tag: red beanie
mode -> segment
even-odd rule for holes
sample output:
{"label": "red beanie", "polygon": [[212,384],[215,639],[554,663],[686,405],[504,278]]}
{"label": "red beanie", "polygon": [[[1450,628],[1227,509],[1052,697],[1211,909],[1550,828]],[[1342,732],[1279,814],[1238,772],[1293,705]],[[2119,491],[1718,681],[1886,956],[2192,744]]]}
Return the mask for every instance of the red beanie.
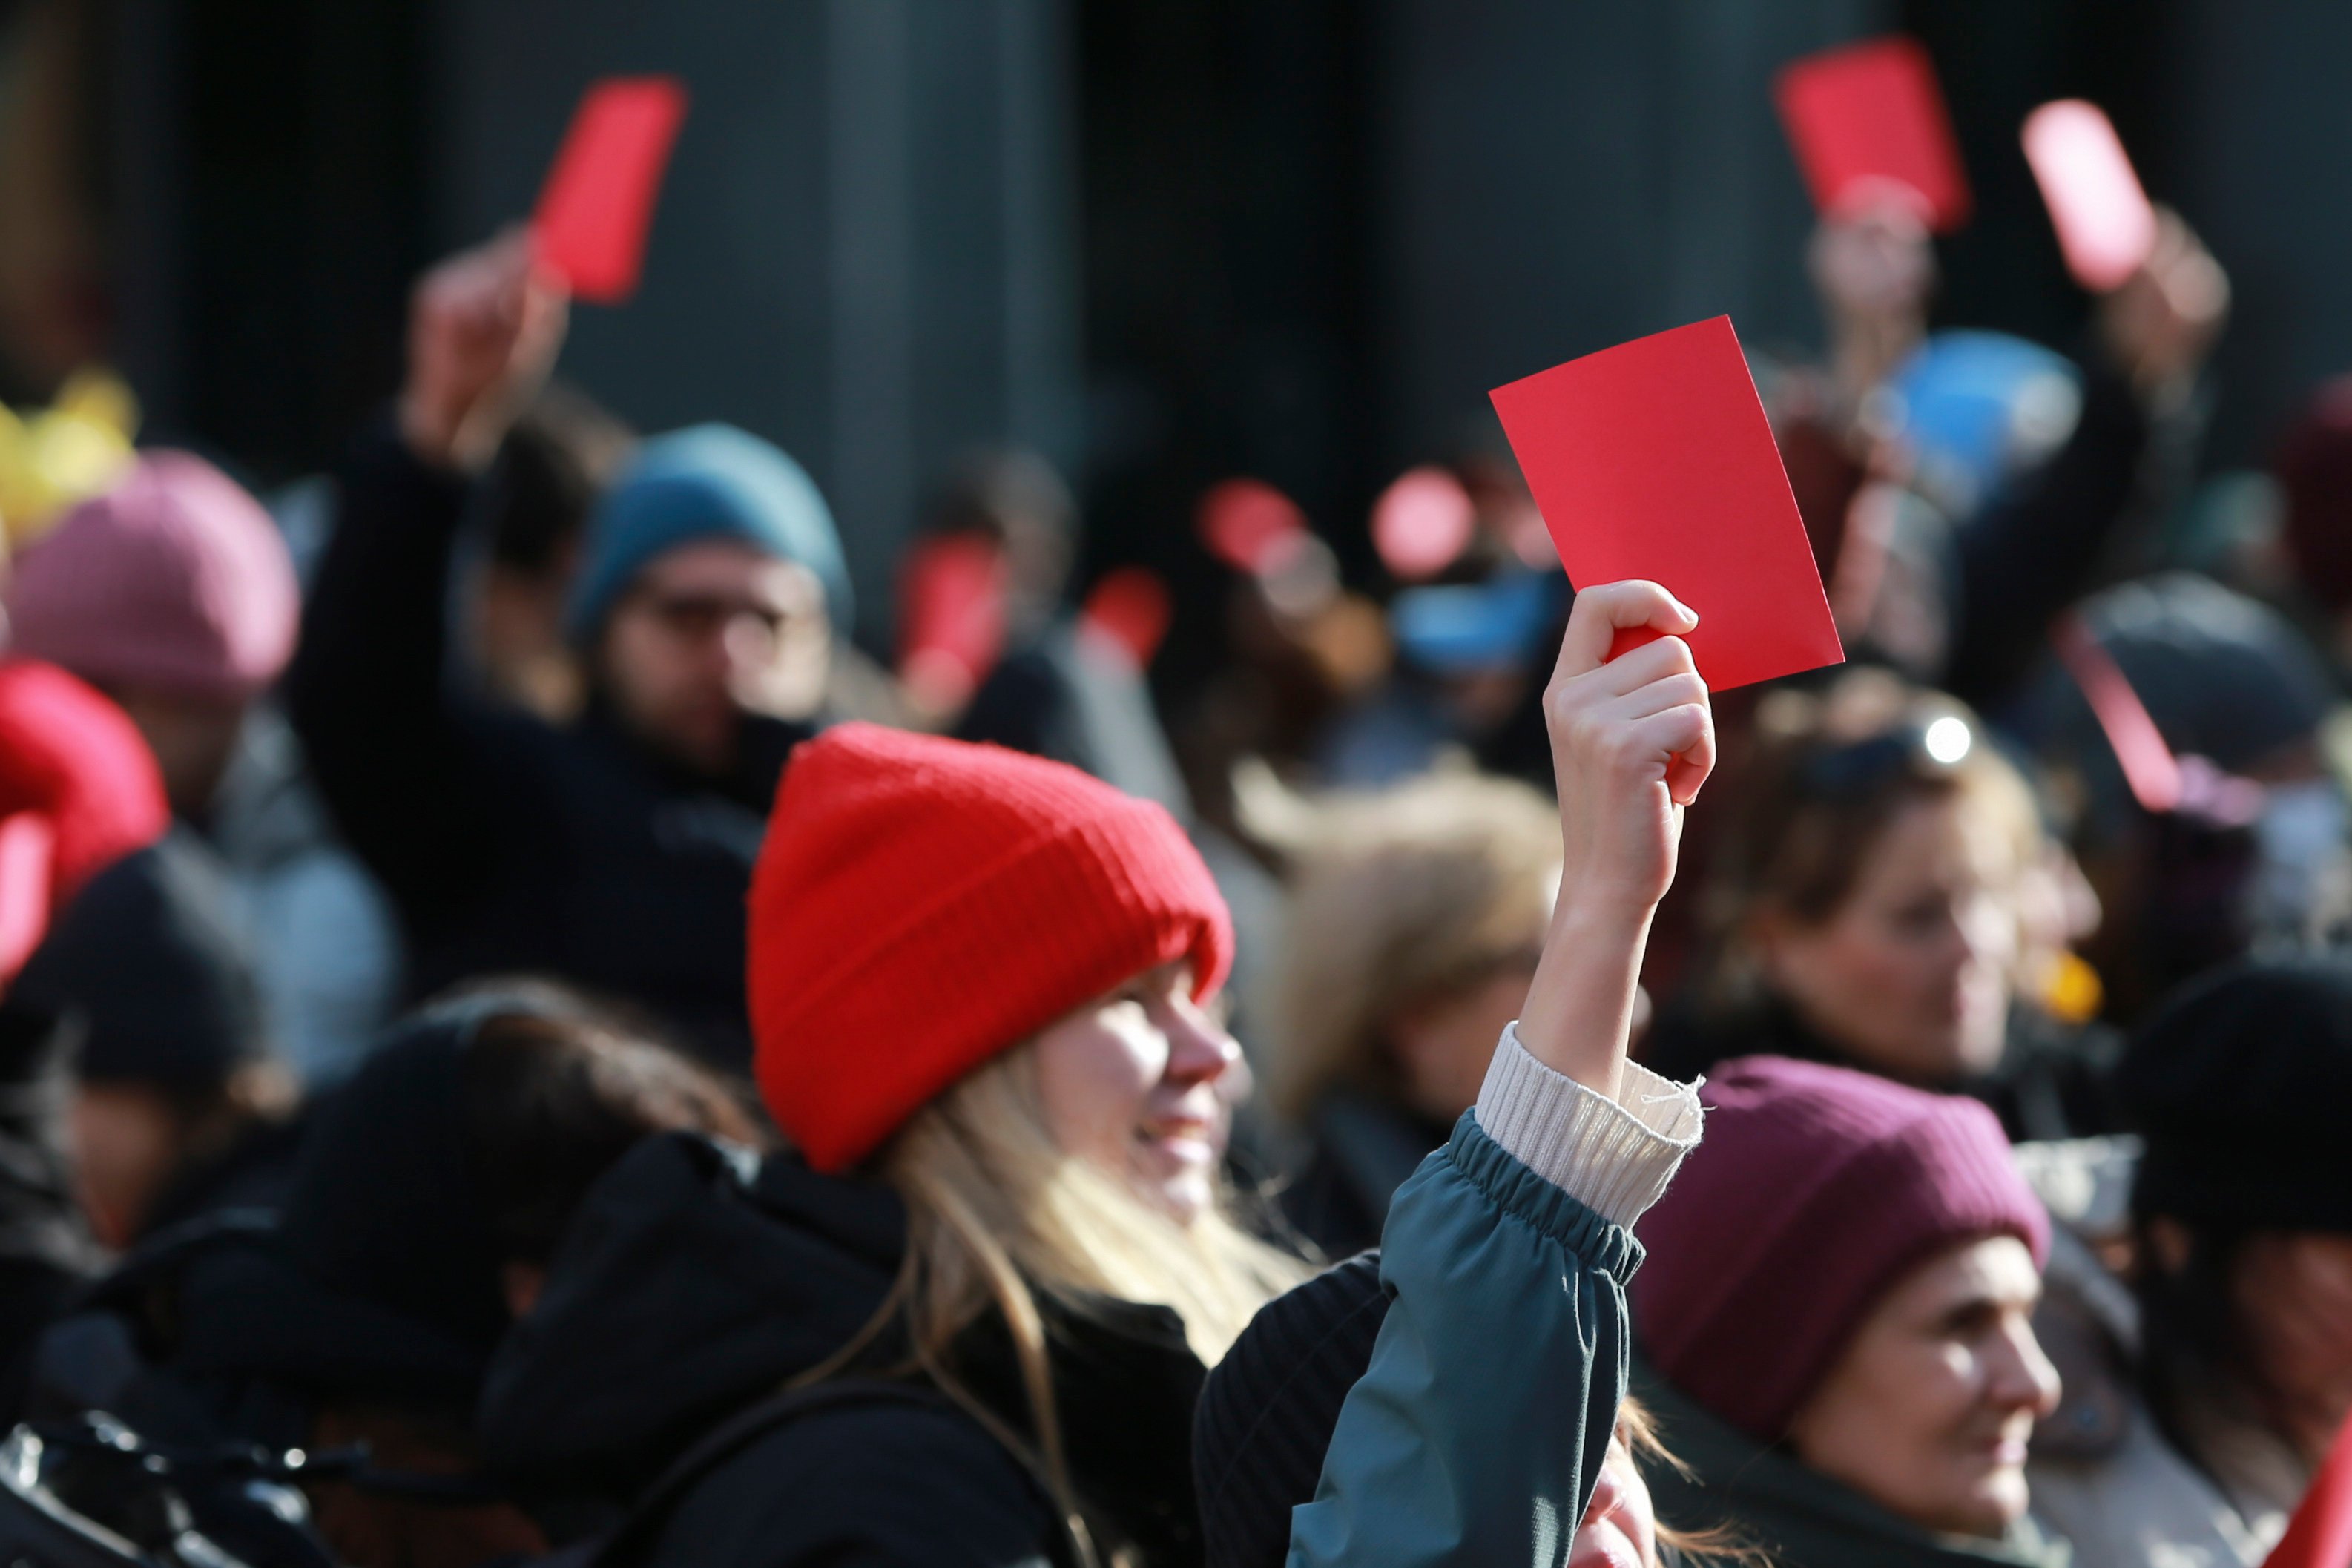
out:
{"label": "red beanie", "polygon": [[160,772],[142,736],[115,703],[61,669],[31,659],[0,662],[0,815],[32,811],[51,820],[55,839],[53,900],[61,906],[88,879],[114,860],[159,838],[169,826],[170,813]]}
{"label": "red beanie", "polygon": [[817,1170],[841,1172],[873,1152],[918,1109],[978,1066],[1144,971],[1189,957],[1201,999],[1223,984],[1234,947],[1227,909],[1200,856],[1170,815],[1068,766],[1005,750],[848,723],[797,749],[780,791],[751,890],[748,978],[757,1079],[772,1113]]}
{"label": "red beanie", "polygon": [[[53,918],[92,876],[120,858],[157,840],[169,826],[170,814],[158,766],[136,726],[110,700],[59,668],[30,659],[0,662],[0,831],[10,842],[0,857],[0,985],[12,979]],[[24,829],[37,830],[39,848],[26,853]]]}
{"label": "red beanie", "polygon": [[1972,1100],[1928,1093],[1845,1068],[1769,1057],[1725,1063],[1701,1094],[1708,1108],[1705,1139],[1641,1226],[1648,1258],[1630,1287],[1637,1342],[1664,1377],[1713,1413],[1763,1442],[1779,1441],[1875,1303],[1907,1270],[1949,1247],[2002,1233],[2025,1240],[2039,1268],[2048,1252],[2048,1216],[2013,1165],[2007,1142],[1993,1113]]}

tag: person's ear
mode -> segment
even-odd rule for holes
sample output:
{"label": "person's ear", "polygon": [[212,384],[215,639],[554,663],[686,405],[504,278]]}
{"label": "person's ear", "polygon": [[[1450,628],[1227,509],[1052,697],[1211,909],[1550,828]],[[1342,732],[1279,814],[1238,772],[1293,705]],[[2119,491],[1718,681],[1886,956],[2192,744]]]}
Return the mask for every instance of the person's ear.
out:
{"label": "person's ear", "polygon": [[541,1265],[514,1259],[501,1265],[501,1289],[511,1318],[519,1321],[529,1315],[542,1293],[546,1279],[546,1270]]}
{"label": "person's ear", "polygon": [[2176,1275],[2187,1268],[2193,1249],[2193,1238],[2188,1228],[2173,1218],[2158,1215],[2148,1220],[2145,1227],[2149,1262],[2164,1274]]}

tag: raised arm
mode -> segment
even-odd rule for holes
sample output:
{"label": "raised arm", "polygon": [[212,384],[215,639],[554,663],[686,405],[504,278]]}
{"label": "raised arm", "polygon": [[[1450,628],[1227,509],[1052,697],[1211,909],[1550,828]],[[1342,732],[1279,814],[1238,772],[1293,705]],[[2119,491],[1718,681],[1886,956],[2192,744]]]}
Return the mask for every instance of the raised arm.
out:
{"label": "raised arm", "polygon": [[2166,211],[2155,250],[2130,279],[2099,303],[2100,353],[2086,368],[2084,404],[2074,434],[2042,468],[1970,522],[1958,536],[1961,616],[1942,685],[1981,710],[1996,708],[2044,655],[2053,619],[2095,586],[2132,521],[2158,510],[2170,490],[2185,482],[2201,418],[2192,395],[2199,375],[2227,320],[2230,292],[2225,273],[2184,222]]}
{"label": "raised arm", "polygon": [[[1382,1281],[1394,1293],[1370,1367],[1344,1405],[1315,1501],[1293,1513],[1291,1568],[1397,1568],[1440,1563],[1562,1563],[1569,1555],[1623,1399],[1628,1361],[1624,1282],[1641,1257],[1628,1226],[1660,1194],[1700,1131],[1696,1097],[1625,1059],[1636,976],[1651,915],[1672,879],[1683,813],[1714,764],[1714,737],[1706,694],[1682,638],[1696,619],[1654,584],[1622,582],[1579,595],[1546,700],[1566,853],[1561,895],[1521,1020],[1506,1033],[1475,1108],[1396,1196],[1383,1238]],[[1618,630],[1641,626],[1664,635],[1612,661],[1606,657]]]}
{"label": "raised arm", "polygon": [[339,471],[339,524],[320,564],[306,607],[302,640],[287,684],[288,705],[319,784],[350,843],[390,889],[412,925],[442,917],[488,867],[496,836],[485,813],[485,785],[498,771],[446,683],[450,567],[471,478],[490,457],[520,402],[542,380],[563,334],[563,300],[534,276],[526,242],[515,236],[443,263],[420,282],[412,309],[408,375],[394,416],[360,438]]}

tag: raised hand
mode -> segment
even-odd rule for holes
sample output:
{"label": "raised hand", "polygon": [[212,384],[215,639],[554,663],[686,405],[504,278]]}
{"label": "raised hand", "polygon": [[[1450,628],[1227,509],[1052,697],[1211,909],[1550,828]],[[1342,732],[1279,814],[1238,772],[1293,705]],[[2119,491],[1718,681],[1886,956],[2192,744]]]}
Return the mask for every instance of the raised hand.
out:
{"label": "raised hand", "polygon": [[[1707,693],[1682,636],[1696,627],[1696,616],[1654,584],[1636,581],[1607,584],[1578,595],[1544,702],[1561,810],[1565,858],[1564,891],[1633,918],[1643,919],[1672,882],[1682,816],[1713,767],[1715,742]],[[1618,631],[1640,627],[1665,634],[1612,660],[1608,655]]]}
{"label": "raised hand", "polygon": [[2186,222],[2169,208],[2158,208],[2158,237],[2147,258],[2134,274],[2100,302],[2100,326],[2110,353],[2144,397],[2160,401],[2183,395],[2210,353],[2226,321],[2231,293],[2226,273]]}
{"label": "raised hand", "polygon": [[419,458],[436,466],[471,471],[488,464],[518,413],[546,379],[565,335],[568,301],[561,283],[535,266],[527,233],[511,229],[492,242],[446,259],[421,279],[411,300],[407,376],[398,400],[401,436]]}
{"label": "raised hand", "polygon": [[[1559,797],[1564,857],[1561,895],[1518,1029],[1521,1043],[1545,1065],[1612,1096],[1625,1055],[1639,967],[1651,918],[1673,879],[1684,809],[1695,798],[1715,764],[1715,736],[1707,693],[1683,637],[1697,625],[1696,616],[1655,584],[1633,580],[1586,589],[1577,596],[1544,704]],[[1658,639],[1611,659],[1608,654],[1619,632],[1632,628],[1659,632]]]}

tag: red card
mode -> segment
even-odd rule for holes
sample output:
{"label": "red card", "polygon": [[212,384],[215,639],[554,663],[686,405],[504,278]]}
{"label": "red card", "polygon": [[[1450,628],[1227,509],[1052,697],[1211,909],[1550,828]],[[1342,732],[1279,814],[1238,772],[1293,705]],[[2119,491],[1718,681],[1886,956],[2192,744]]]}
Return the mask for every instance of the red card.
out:
{"label": "red card", "polygon": [[1148,668],[1172,624],[1173,606],[1166,584],[1148,568],[1128,565],[1105,574],[1087,598],[1079,618],[1083,632],[1107,639],[1138,671]]}
{"label": "red card", "polygon": [[2352,1422],[2348,1422],[2335,1439],[2326,1458],[2292,1517],[2287,1531],[2264,1563],[2264,1568],[2336,1568],[2352,1557]]}
{"label": "red card", "polygon": [[1289,497],[1275,486],[1255,479],[1238,478],[1219,482],[1202,496],[1198,510],[1195,527],[1210,552],[1236,571],[1262,575],[1275,572],[1290,560],[1308,526],[1304,513]]}
{"label": "red card", "polygon": [[[1842,661],[1843,654],[1801,521],[1762,407],[1728,317],[1718,317],[1601,351],[1493,391],[1492,399],[1572,583],[1582,587],[1637,577],[1657,581],[1698,614],[1701,623],[1688,639],[1701,675],[1718,690]],[[1621,635],[1614,656],[1654,634]]]}
{"label": "red card", "polygon": [[2146,260],[2157,239],[2157,217],[2109,120],[2096,106],[2080,100],[2065,100],[2042,105],[2027,117],[2021,134],[2025,153],[2049,210],[2069,269],[2084,288],[2103,293],[2122,284]]}
{"label": "red card", "polygon": [[914,544],[902,563],[899,584],[899,672],[902,679],[934,705],[946,707],[966,700],[992,671],[1003,653],[1006,637],[1008,565],[1002,550],[990,540],[971,533],[947,533]]}
{"label": "red card", "polygon": [[637,287],[650,221],[670,150],[687,109],[687,89],[675,77],[610,78],[591,85],[583,98],[542,191],[532,225],[540,259],[566,281],[575,299],[612,305],[626,300]]}
{"label": "red card", "polygon": [[1807,56],[1782,68],[1774,79],[1774,100],[1817,209],[1835,216],[1889,197],[1910,205],[1934,233],[1950,233],[1968,221],[1973,204],[1948,115],[1929,57],[1916,40],[1895,35]]}

